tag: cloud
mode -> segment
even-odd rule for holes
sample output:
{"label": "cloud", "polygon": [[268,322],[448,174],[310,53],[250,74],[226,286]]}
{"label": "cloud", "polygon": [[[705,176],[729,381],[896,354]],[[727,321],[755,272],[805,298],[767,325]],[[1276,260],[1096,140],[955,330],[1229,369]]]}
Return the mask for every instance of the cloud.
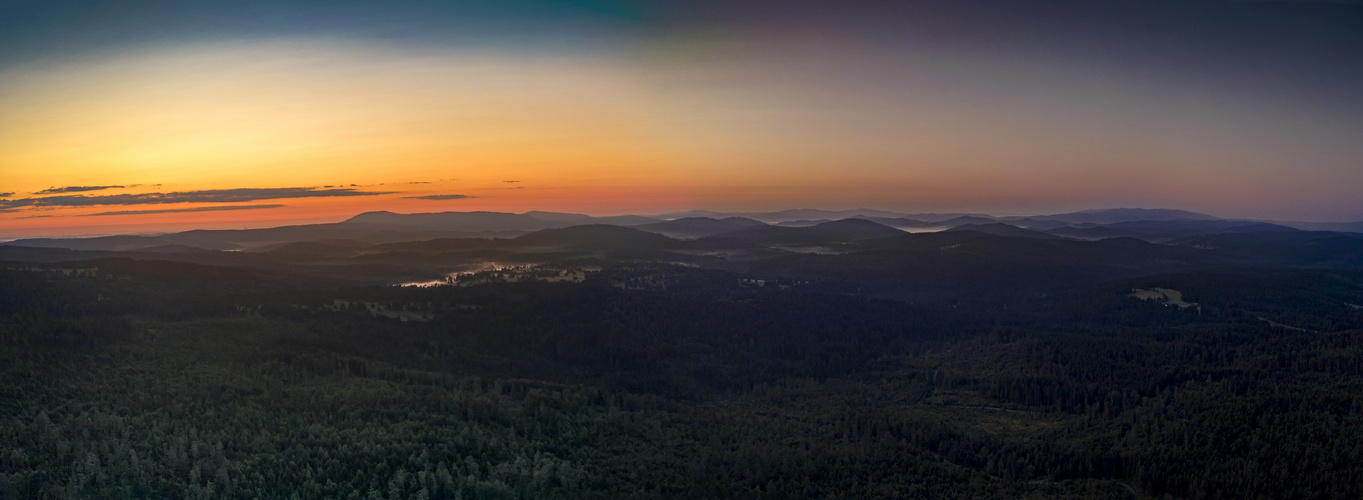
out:
{"label": "cloud", "polygon": [[425,196],[403,197],[406,199],[439,200],[450,200],[470,198],[475,198],[475,197],[466,195],[456,194],[445,194],[441,195],[429,195]]}
{"label": "cloud", "polygon": [[369,196],[388,194],[393,192],[358,191],[350,188],[322,189],[312,187],[301,188],[249,188],[185,191],[181,192],[103,195],[97,196],[75,195],[67,195],[7,200],[0,200],[0,210],[24,207],[75,207],[109,205],[127,205],[193,203],[240,203],[265,200],[297,198]]}
{"label": "cloud", "polygon": [[103,212],[83,215],[86,216],[130,215],[190,212],[222,211],[276,208],[287,206],[282,204],[259,204],[255,205],[235,205],[215,206],[173,209],[133,210]]}
{"label": "cloud", "polygon": [[505,180],[502,182],[507,183],[518,183],[522,181],[518,180]]}
{"label": "cloud", "polygon": [[0,213],[27,212],[37,212],[57,210],[57,208],[47,207],[10,208],[5,208],[4,203],[10,200],[0,200]]}
{"label": "cloud", "polygon": [[14,192],[7,192],[5,193],[0,193],[0,198],[6,198],[11,196],[15,194]]}
{"label": "cloud", "polygon": [[120,189],[126,187],[121,185],[111,185],[109,186],[80,186],[54,187],[36,192],[33,194],[44,195],[59,194],[68,193],[94,191],[110,189]]}

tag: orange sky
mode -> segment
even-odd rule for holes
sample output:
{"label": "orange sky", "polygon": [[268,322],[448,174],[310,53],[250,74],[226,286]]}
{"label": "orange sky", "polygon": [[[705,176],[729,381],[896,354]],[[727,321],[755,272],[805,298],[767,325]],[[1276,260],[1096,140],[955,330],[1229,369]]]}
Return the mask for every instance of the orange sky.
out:
{"label": "orange sky", "polygon": [[[690,209],[767,210],[801,207],[1028,213],[1122,206],[1182,208],[1233,217],[1363,219],[1355,191],[1363,185],[1356,117],[1260,97],[1255,89],[1240,89],[1050,59],[961,50],[890,51],[839,39],[790,40],[779,36],[737,37],[718,31],[664,36],[621,49],[552,51],[351,41],[324,37],[282,37],[139,45],[0,67],[0,239],[45,234],[99,234],[336,221],[364,211],[552,210],[595,214],[652,213]],[[283,188],[360,191],[366,196],[298,195],[194,202],[197,191]],[[119,186],[66,192],[67,202],[55,203],[47,189]],[[175,204],[139,196],[150,193],[182,193]]]}

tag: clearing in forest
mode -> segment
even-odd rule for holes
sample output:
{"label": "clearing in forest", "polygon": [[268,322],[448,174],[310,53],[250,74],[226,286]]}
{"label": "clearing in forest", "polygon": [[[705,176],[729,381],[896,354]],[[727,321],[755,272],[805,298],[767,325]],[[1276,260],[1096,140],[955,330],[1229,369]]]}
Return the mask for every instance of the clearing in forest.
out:
{"label": "clearing in forest", "polygon": [[1144,300],[1157,300],[1167,305],[1178,306],[1180,309],[1198,305],[1195,303],[1191,303],[1183,301],[1181,292],[1177,290],[1157,287],[1149,290],[1136,288],[1132,288],[1132,293],[1127,296]]}

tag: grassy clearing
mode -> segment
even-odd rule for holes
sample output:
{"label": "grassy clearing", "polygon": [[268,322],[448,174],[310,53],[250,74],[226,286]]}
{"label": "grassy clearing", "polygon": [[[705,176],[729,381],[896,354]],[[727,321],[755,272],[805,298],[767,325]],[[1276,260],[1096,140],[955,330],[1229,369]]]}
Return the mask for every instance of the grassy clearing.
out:
{"label": "grassy clearing", "polygon": [[1127,295],[1131,297],[1143,300],[1165,300],[1166,298],[1164,294],[1160,292],[1152,290],[1134,289],[1133,293]]}
{"label": "grassy clearing", "polygon": [[1163,294],[1166,298],[1165,304],[1175,305],[1180,308],[1186,308],[1192,306],[1193,304],[1183,301],[1181,292],[1177,290],[1161,288],[1155,288],[1154,290]]}
{"label": "grassy clearing", "polygon": [[1182,293],[1177,290],[1157,287],[1150,290],[1140,289],[1135,289],[1127,296],[1143,300],[1156,300],[1168,305],[1178,306],[1181,309],[1196,305],[1196,303],[1185,302],[1182,297]]}

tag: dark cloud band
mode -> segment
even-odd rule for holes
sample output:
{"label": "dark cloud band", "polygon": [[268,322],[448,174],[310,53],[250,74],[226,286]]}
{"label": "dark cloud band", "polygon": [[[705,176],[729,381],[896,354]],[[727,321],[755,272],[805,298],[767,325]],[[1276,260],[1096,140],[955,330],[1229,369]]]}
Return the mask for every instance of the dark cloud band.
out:
{"label": "dark cloud band", "polygon": [[444,194],[442,195],[429,195],[425,196],[403,197],[406,199],[437,200],[453,200],[458,199],[475,198],[472,196],[457,194]]}
{"label": "dark cloud band", "polygon": [[222,211],[263,209],[283,207],[287,205],[279,204],[258,204],[256,205],[233,205],[215,206],[174,209],[132,210],[103,212],[84,215],[87,216],[133,215],[172,213]]}
{"label": "dark cloud band", "polygon": [[241,203],[266,200],[299,198],[371,196],[389,194],[393,192],[361,191],[349,188],[324,189],[312,187],[302,188],[248,188],[192,191],[161,193],[124,194],[94,196],[78,195],[66,195],[5,200],[0,200],[0,210],[27,207],[73,207],[115,205],[169,204],[178,203]]}

